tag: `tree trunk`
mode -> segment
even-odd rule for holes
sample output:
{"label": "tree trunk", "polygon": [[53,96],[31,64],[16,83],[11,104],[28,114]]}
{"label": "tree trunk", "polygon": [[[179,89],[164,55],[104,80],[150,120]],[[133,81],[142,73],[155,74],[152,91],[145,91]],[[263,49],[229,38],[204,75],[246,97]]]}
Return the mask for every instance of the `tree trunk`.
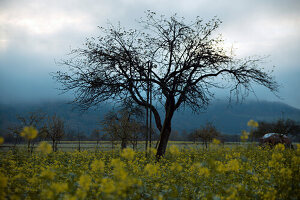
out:
{"label": "tree trunk", "polygon": [[55,151],[55,140],[52,140],[52,147],[54,153]]}
{"label": "tree trunk", "polygon": [[162,156],[164,156],[167,146],[167,145],[171,131],[171,122],[174,112],[174,110],[169,111],[171,112],[166,112],[166,116],[164,122],[160,135],[160,139],[159,144],[157,151],[156,157],[158,161]]}
{"label": "tree trunk", "polygon": [[124,138],[122,138],[121,145],[121,149],[125,149],[127,146],[127,140]]}
{"label": "tree trunk", "polygon": [[28,150],[27,148],[29,154],[30,152],[30,140],[28,140],[28,148],[27,146]]}

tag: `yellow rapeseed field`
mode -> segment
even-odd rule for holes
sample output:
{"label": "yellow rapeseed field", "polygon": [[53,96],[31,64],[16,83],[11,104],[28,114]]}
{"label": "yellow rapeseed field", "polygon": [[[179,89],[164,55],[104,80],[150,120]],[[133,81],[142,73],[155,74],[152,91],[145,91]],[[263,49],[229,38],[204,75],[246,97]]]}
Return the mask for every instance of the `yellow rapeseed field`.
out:
{"label": "yellow rapeseed field", "polygon": [[49,144],[42,142],[33,154],[17,150],[5,152],[1,152],[0,161],[0,199],[103,199],[300,199],[300,178],[299,174],[300,164],[300,144],[296,150],[285,149],[283,145],[279,145],[272,149],[259,147],[251,145],[247,146],[224,147],[216,141],[207,149],[192,147],[179,149],[176,145],[169,147],[165,157],[157,163],[155,159],[155,150],[151,149],[147,157],[144,152],[136,152],[131,149],[125,149],[121,151],[107,151],[103,152],[97,151],[52,152]]}

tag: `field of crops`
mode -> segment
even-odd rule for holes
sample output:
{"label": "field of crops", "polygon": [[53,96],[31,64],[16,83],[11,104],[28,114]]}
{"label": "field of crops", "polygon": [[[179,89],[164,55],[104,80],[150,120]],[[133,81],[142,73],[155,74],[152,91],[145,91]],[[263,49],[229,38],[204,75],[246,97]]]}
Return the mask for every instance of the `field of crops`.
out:
{"label": "field of crops", "polygon": [[217,144],[212,144],[209,149],[197,148],[190,145],[185,148],[179,148],[173,144],[168,150],[165,157],[158,162],[154,159],[155,150],[151,149],[147,157],[143,151],[136,152],[131,149],[108,151],[78,151],[66,152],[62,151],[52,152],[49,144],[43,143],[31,154],[24,149],[16,149],[0,153],[0,199],[300,199],[300,144],[296,150],[286,149],[281,144],[272,149],[262,149],[256,146],[250,145],[225,147]]}

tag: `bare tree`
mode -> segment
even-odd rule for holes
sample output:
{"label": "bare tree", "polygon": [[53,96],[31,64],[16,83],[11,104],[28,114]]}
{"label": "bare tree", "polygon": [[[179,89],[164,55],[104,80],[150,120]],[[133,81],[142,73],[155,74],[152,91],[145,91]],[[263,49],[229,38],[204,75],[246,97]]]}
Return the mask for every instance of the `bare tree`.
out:
{"label": "bare tree", "polygon": [[[39,134],[38,137],[39,139],[43,139],[44,131],[43,125],[42,124],[46,116],[46,114],[40,111],[36,111],[34,112],[30,112],[24,115],[17,115],[16,117],[19,122],[19,124],[15,124],[8,127],[9,132],[15,139],[15,146],[21,139],[20,134],[22,131],[24,127],[33,127],[39,130]],[[28,140],[28,152],[31,148],[31,152],[32,151],[34,144],[34,140]]]}
{"label": "bare tree", "polygon": [[197,138],[201,139],[206,148],[208,148],[208,143],[212,141],[214,137],[215,138],[216,138],[220,136],[220,132],[216,129],[214,125],[210,123],[207,123],[205,126],[197,130],[196,130],[195,134],[196,133]]}
{"label": "bare tree", "polygon": [[97,146],[98,146],[100,139],[100,130],[96,129],[93,129],[92,133],[91,133],[90,137],[92,140],[96,140],[97,144]]}
{"label": "bare tree", "polygon": [[[197,17],[194,22],[188,23],[175,15],[169,18],[163,16],[157,17],[155,13],[149,11],[145,20],[141,20],[142,30],[126,30],[119,26],[115,27],[111,25],[107,28],[101,28],[103,35],[97,38],[88,39],[84,48],[76,49],[71,52],[72,57],[62,62],[71,69],[67,72],[58,72],[53,75],[56,80],[62,84],[62,90],[75,92],[76,97],[74,101],[85,110],[107,100],[123,101],[124,98],[130,98],[140,105],[150,109],[154,116],[156,126],[160,132],[160,139],[157,151],[157,157],[164,155],[171,131],[171,122],[175,111],[184,105],[191,107],[196,113],[207,107],[213,97],[212,88],[230,88],[230,95],[236,95],[237,99],[246,96],[249,92],[253,92],[252,83],[264,86],[274,92],[277,92],[278,85],[271,75],[260,67],[261,58],[235,59],[233,55],[224,49],[222,38],[213,34],[220,24],[220,20],[214,19],[205,23]],[[157,107],[148,103],[145,96],[147,88],[147,83],[151,84],[153,95],[153,102],[160,102],[164,107],[163,120],[158,111]]]}
{"label": "bare tree", "polygon": [[261,138],[263,136],[268,133],[278,133],[292,136],[297,137],[298,134],[299,136],[300,130],[300,125],[296,123],[296,121],[289,119],[283,120],[285,119],[279,119],[279,120],[272,122],[265,122],[263,121],[259,122],[259,125],[257,129],[253,132],[253,136],[257,139]]}
{"label": "bare tree", "polygon": [[45,129],[45,130],[47,134],[47,138],[49,138],[52,142],[52,147],[54,152],[57,151],[57,145],[59,141],[63,138],[65,131],[64,125],[64,121],[57,116],[56,115],[52,115],[54,116],[48,118],[48,121],[47,126]]}
{"label": "bare tree", "polygon": [[107,113],[101,123],[102,127],[103,127],[103,131],[110,135],[111,140],[121,140],[121,147],[122,149],[127,147],[128,141],[135,145],[135,141],[137,141],[137,135],[139,131],[140,133],[141,127],[140,129],[141,126],[139,122],[135,120],[133,116],[135,114],[130,112],[127,110],[123,110],[123,109],[117,112],[110,111],[112,112]]}

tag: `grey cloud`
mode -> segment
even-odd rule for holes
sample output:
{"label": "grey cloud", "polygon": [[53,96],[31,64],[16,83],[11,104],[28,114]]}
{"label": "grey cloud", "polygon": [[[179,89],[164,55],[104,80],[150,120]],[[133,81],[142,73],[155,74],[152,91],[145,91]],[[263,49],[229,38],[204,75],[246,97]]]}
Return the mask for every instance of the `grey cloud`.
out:
{"label": "grey cloud", "polygon": [[[56,97],[59,92],[54,88],[58,86],[49,76],[50,72],[56,71],[59,67],[55,65],[54,60],[64,58],[71,48],[80,47],[87,37],[95,36],[99,34],[97,26],[105,26],[108,20],[114,24],[120,21],[124,27],[137,27],[136,20],[144,16],[144,12],[149,9],[168,16],[178,12],[178,16],[183,16],[188,20],[192,20],[198,15],[206,21],[217,15],[223,22],[219,32],[227,36],[230,41],[242,44],[251,43],[247,48],[251,55],[255,54],[270,55],[266,66],[276,66],[274,75],[284,87],[280,91],[284,101],[300,108],[300,97],[295,91],[299,85],[299,55],[300,30],[299,18],[300,2],[296,0],[283,1],[279,0],[253,0],[243,1],[237,0],[225,1],[219,0],[215,1],[207,0],[202,1],[194,0],[143,0],[117,0],[113,1],[99,0],[63,0],[42,1],[36,0],[1,0],[0,5],[0,18],[5,15],[15,19],[19,16],[31,16],[38,21],[39,17],[51,26],[54,17],[63,16],[56,19],[59,24],[65,15],[70,18],[56,32],[49,34],[34,34],[20,26],[13,24],[6,25],[0,24],[0,37],[8,37],[8,47],[4,51],[0,50],[0,95],[2,101],[9,101],[13,99],[48,98]],[[273,41],[269,49],[262,39],[274,33],[263,34],[258,36],[254,29],[264,28],[258,23],[262,20],[272,21],[276,29],[280,29],[281,18],[295,23],[291,26],[294,32],[278,41]],[[262,99],[276,100],[275,97],[258,87],[257,96]]]}

